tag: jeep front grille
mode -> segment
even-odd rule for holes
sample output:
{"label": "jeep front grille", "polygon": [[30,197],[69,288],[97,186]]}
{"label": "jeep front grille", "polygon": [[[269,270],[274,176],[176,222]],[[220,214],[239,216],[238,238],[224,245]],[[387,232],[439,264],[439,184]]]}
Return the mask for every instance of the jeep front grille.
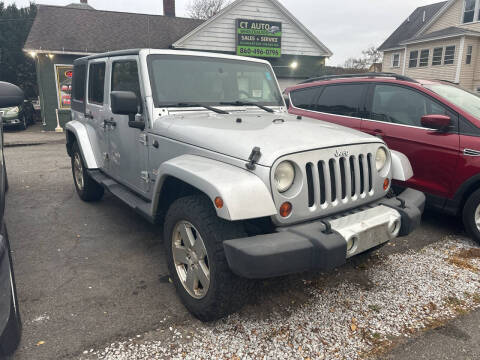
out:
{"label": "jeep front grille", "polygon": [[323,160],[316,162],[307,162],[306,168],[308,195],[308,208],[319,207],[324,209],[336,205],[340,202],[346,202],[367,197],[372,195],[373,183],[372,170],[373,166],[372,153],[353,155],[347,157],[331,158],[327,161]]}
{"label": "jeep front grille", "polygon": [[273,175],[277,166],[283,161],[289,161],[295,164],[298,175],[297,180],[287,192],[281,193],[277,191],[272,192],[274,202],[278,208],[286,201],[290,202],[293,208],[292,215],[287,218],[282,218],[278,213],[273,220],[278,224],[286,225],[350,212],[369,203],[376,201],[385,196],[386,192],[383,187],[386,178],[391,179],[391,170],[380,173],[375,170],[375,154],[379,147],[384,145],[380,142],[355,144],[338,147],[318,149],[310,151],[289,154],[277,159],[271,169],[272,173],[270,178],[272,189],[275,189],[276,185]]}

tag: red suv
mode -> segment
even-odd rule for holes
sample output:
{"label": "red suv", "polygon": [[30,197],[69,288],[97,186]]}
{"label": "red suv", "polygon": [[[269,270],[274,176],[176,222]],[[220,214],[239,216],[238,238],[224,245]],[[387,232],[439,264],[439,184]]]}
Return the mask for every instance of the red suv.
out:
{"label": "red suv", "polygon": [[462,214],[464,224],[467,231],[476,241],[480,243],[480,98],[447,82],[415,80],[400,75],[385,73],[371,73],[371,74],[328,76],[309,80],[304,83],[289,88],[285,91],[289,104],[289,112],[354,128],[382,138],[390,148],[402,152],[409,158],[415,175],[403,185],[425,192],[428,206],[455,215]]}

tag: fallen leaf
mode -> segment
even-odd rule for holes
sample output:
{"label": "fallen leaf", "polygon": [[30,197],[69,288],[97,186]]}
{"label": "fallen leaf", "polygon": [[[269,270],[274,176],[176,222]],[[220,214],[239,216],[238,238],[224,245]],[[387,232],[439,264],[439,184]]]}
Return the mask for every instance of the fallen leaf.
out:
{"label": "fallen leaf", "polygon": [[36,346],[39,346],[45,344],[45,341],[41,341],[37,342]]}
{"label": "fallen leaf", "polygon": [[350,327],[351,329],[351,331],[356,331],[357,329],[357,325],[353,323],[352,323]]}

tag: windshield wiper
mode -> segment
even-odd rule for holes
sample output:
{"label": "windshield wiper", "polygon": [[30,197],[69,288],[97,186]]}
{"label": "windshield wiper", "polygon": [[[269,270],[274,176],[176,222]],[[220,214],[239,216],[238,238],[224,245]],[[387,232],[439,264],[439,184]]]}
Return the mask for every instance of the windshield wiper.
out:
{"label": "windshield wiper", "polygon": [[163,107],[202,107],[219,114],[229,114],[229,112],[217,108],[202,104],[188,103],[184,103],[180,102],[182,103],[171,104],[161,105]]}
{"label": "windshield wiper", "polygon": [[259,103],[249,102],[236,101],[232,102],[223,102],[219,103],[222,105],[226,105],[245,106],[256,106],[270,113],[274,113],[274,110],[265,106],[258,104]]}

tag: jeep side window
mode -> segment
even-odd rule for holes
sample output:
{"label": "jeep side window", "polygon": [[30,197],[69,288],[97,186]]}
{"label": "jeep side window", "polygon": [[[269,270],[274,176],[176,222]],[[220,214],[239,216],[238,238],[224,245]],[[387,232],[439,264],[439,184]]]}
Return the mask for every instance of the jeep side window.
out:
{"label": "jeep side window", "polygon": [[73,86],[73,93],[72,95],[74,100],[81,102],[84,102],[85,97],[86,79],[86,65],[82,64],[83,65],[78,65],[74,67]]}
{"label": "jeep side window", "polygon": [[422,127],[421,122],[422,116],[432,114],[443,115],[447,115],[453,118],[451,113],[444,107],[418,92],[400,86],[384,85],[376,85],[375,88],[370,119],[375,120],[410,126]]}
{"label": "jeep side window", "polygon": [[327,86],[321,95],[318,101],[316,110],[321,112],[351,117],[361,117],[361,110],[364,92],[366,87],[362,84],[346,84],[344,85],[337,85]]}
{"label": "jeep side window", "polygon": [[134,92],[139,100],[139,104],[141,99],[140,85],[137,62],[134,60],[128,60],[126,61],[115,61],[112,65],[111,91],[130,91]]}
{"label": "jeep side window", "polygon": [[88,97],[88,102],[99,105],[103,105],[104,101],[105,72],[106,64],[104,63],[90,63],[89,74]]}
{"label": "jeep side window", "polygon": [[311,87],[303,89],[292,91],[290,95],[292,103],[295,107],[307,110],[315,110],[315,98],[321,88],[319,87]]}

